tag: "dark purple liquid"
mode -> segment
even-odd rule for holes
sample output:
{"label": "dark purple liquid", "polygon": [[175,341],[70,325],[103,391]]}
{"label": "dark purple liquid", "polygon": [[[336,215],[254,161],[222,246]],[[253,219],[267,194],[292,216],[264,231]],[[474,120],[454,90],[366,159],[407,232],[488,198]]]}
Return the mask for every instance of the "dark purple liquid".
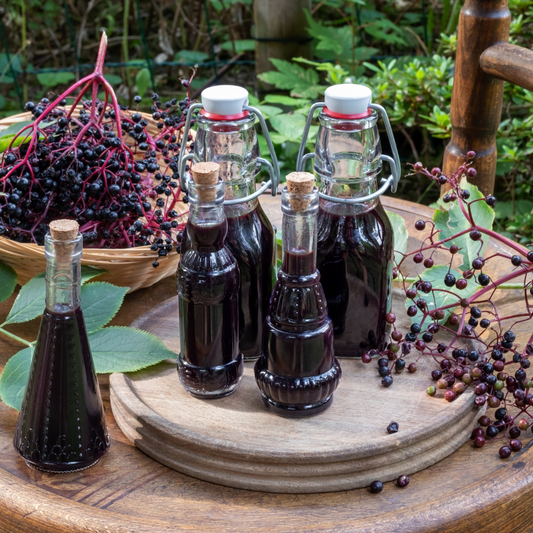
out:
{"label": "dark purple liquid", "polygon": [[333,322],[335,337],[335,353],[337,357],[359,357],[370,349],[385,349],[387,326],[384,316],[390,311],[393,249],[393,231],[389,220],[380,203],[373,209],[357,216],[342,216],[328,212],[321,203],[318,221],[317,266],[321,274],[322,285],[326,296],[329,315]]}
{"label": "dark purple liquid", "polygon": [[341,376],[341,370],[334,356],[332,321],[328,318],[324,295],[320,282],[320,275],[315,266],[314,253],[295,251],[285,253],[283,267],[279,274],[270,303],[269,315],[266,320],[263,344],[263,354],[257,362],[255,368],[255,376],[266,406],[278,414],[288,417],[300,417],[319,413],[328,407],[332,400],[332,395],[338,384]]}
{"label": "dark purple liquid", "polygon": [[226,231],[226,223],[206,226],[194,225],[189,222],[187,226],[187,236],[190,246],[181,259],[178,269],[178,283],[181,353],[178,359],[178,372],[182,383],[189,393],[196,396],[214,398],[224,396],[234,391],[242,375],[243,369],[242,355],[239,351],[238,306],[239,271],[235,260],[229,251],[223,244]]}
{"label": "dark purple liquid", "polygon": [[236,260],[240,270],[239,311],[240,348],[245,360],[255,360],[262,354],[262,341],[264,320],[268,312],[268,307],[274,284],[274,240],[273,229],[261,207],[257,205],[251,212],[239,217],[228,217],[228,231],[225,242]]}
{"label": "dark purple liquid", "polygon": [[106,453],[110,444],[99,387],[95,373],[82,312],[78,309],[69,313],[60,314],[45,310],[41,324],[22,406],[18,419],[14,439],[14,447],[30,466],[50,472],[64,472],[87,468],[95,463]]}

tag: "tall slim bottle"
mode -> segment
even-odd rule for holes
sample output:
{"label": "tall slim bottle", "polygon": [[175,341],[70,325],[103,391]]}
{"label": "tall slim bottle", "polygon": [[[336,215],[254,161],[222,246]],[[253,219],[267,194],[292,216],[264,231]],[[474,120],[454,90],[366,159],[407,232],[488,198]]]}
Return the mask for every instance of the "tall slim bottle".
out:
{"label": "tall slim bottle", "polygon": [[199,163],[191,167],[194,181],[189,183],[190,211],[186,229],[189,246],[182,256],[178,266],[177,279],[179,307],[180,351],[177,362],[179,376],[182,384],[188,393],[199,398],[219,398],[235,392],[243,372],[243,356],[239,349],[238,301],[239,270],[235,259],[224,244],[227,230],[227,222],[224,213],[224,183],[219,180],[219,165],[215,163]]}
{"label": "tall slim bottle", "polygon": [[263,354],[255,364],[255,379],[261,391],[264,405],[278,415],[286,417],[303,417],[320,413],[331,404],[334,392],[341,378],[341,369],[334,355],[333,334],[333,324],[328,315],[326,300],[320,282],[321,276],[316,267],[316,219],[318,208],[318,190],[313,188],[314,176],[308,173],[298,172],[287,175],[287,186],[282,193],[283,229],[283,261],[270,303],[269,313],[266,319],[263,341]]}
{"label": "tall slim bottle", "polygon": [[34,352],[21,410],[18,417],[13,446],[30,467],[49,472],[70,472],[85,469],[95,464],[108,450],[110,443],[98,382],[96,377],[83,316],[80,306],[82,237],[78,232],[78,224],[70,219],[50,222],[50,231],[45,240],[45,254],[47,262],[46,279],[46,304]]}
{"label": "tall slim bottle", "polygon": [[[274,253],[274,231],[259,202],[256,192],[256,178],[265,160],[261,160],[255,125],[257,119],[262,119],[258,110],[248,110],[248,92],[243,87],[224,85],[207,88],[201,93],[202,108],[196,119],[197,133],[194,145],[194,162],[217,162],[220,166],[220,175],[225,185],[225,197],[224,210],[229,224],[225,243],[237,261],[240,273],[239,296],[239,346],[245,360],[255,361],[261,353],[263,326],[275,280]],[[186,250],[188,240],[185,232],[181,250]],[[271,154],[276,169],[275,153],[272,149]],[[270,185],[275,189],[276,183]]]}

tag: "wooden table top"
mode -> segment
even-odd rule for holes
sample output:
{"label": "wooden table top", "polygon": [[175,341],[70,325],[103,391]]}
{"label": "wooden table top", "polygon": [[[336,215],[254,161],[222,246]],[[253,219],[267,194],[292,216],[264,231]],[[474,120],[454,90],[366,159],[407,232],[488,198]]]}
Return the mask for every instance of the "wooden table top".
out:
{"label": "wooden table top", "polygon": [[[112,442],[110,451],[99,464],[83,472],[59,475],[46,474],[28,468],[13,450],[12,441],[17,413],[0,403],[0,533],[59,532],[153,533],[178,531],[235,532],[380,532],[431,533],[485,531],[504,533],[529,533],[533,523],[533,445],[531,441],[518,453],[505,460],[498,458],[499,442],[488,442],[482,450],[474,449],[470,440],[452,455],[431,467],[412,476],[408,488],[401,489],[387,482],[382,493],[374,496],[365,489],[323,494],[290,495],[254,492],[228,488],[197,480],[164,467],[146,456],[129,442],[119,430],[109,407],[108,376],[99,376]],[[139,290],[128,296],[113,324],[127,325],[149,309],[175,294],[174,278],[170,277],[147,289]],[[404,215],[411,224],[415,219],[432,217],[429,208],[398,200],[385,199],[384,205]],[[0,341],[0,369],[22,346],[2,337]],[[39,323],[38,319],[30,323],[12,326],[13,332],[29,339],[35,339]],[[0,305],[0,321],[4,319],[13,302],[14,297]],[[527,323],[517,333],[518,340],[529,328]],[[265,198],[266,211],[271,212],[272,200]],[[377,385],[374,401],[379,401],[380,389]],[[510,306],[514,296],[506,295]]]}

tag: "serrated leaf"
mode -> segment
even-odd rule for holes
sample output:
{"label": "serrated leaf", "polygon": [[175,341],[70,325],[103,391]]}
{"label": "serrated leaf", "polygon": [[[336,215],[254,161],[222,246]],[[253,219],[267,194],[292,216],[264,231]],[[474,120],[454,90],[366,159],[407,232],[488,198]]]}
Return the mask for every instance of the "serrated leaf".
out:
{"label": "serrated leaf", "polygon": [[393,229],[394,241],[394,260],[396,264],[399,264],[407,250],[408,233],[405,220],[402,216],[396,213],[386,210],[386,212],[390,220]]}
{"label": "serrated leaf", "polygon": [[270,118],[270,122],[273,128],[287,139],[298,143],[301,141],[306,120],[305,116],[298,114],[279,114]]}
{"label": "serrated leaf", "polygon": [[100,330],[88,336],[96,371],[100,373],[125,372],[133,372],[157,363],[169,358],[176,359],[176,354],[167,349],[164,345],[155,335],[133,328],[112,326]]}
{"label": "serrated leaf", "polygon": [[122,305],[124,297],[129,289],[124,287],[120,287],[104,282],[95,282],[84,285],[81,289],[81,305],[88,334],[94,332],[100,329],[108,323],[116,314]]}
{"label": "serrated leaf", "polygon": [[264,101],[270,103],[288,106],[295,107],[306,107],[310,105],[311,101],[307,99],[299,98],[295,98],[283,95],[270,94],[266,95]]}
{"label": "serrated leaf", "polygon": [[106,273],[106,271],[101,269],[96,268],[88,265],[81,265],[81,283],[82,285],[86,283],[92,279],[101,275],[102,274]]}
{"label": "serrated leaf", "polygon": [[[459,305],[460,300],[472,296],[479,287],[475,282],[474,278],[470,279],[466,288],[461,290],[454,287],[448,288],[444,283],[444,279],[449,270],[447,266],[443,265],[439,265],[425,270],[420,276],[421,280],[431,282],[434,291],[428,295],[419,292],[420,297],[426,299],[428,312],[441,307],[449,305],[455,302]],[[417,315],[411,318],[411,323],[420,323],[423,317],[422,311],[418,310]],[[445,314],[444,319],[438,320],[441,324],[445,323],[453,311],[453,308],[444,310]],[[449,271],[458,279],[462,277],[460,273],[453,269]],[[407,299],[405,305],[406,309],[413,304],[412,300]]]}
{"label": "serrated leaf", "polygon": [[273,85],[280,89],[291,91],[291,96],[298,96],[312,99],[317,97],[323,88],[319,85],[319,77],[317,73],[314,69],[306,69],[295,63],[283,60],[271,58],[270,60],[278,70],[264,73],[257,76],[263,81]]}
{"label": "serrated leaf", "polygon": [[30,369],[33,351],[33,347],[29,347],[20,351],[9,359],[0,378],[0,397],[5,404],[15,409],[20,410],[22,403]]}
{"label": "serrated leaf", "polygon": [[[439,202],[440,209],[435,211],[433,219],[436,229],[440,230],[439,239],[442,240],[451,237],[462,231],[467,230],[470,226],[460,207],[459,203],[445,204],[441,199]],[[472,203],[472,201],[483,198],[484,196],[475,185],[468,183],[464,177],[460,184],[461,188],[469,191],[470,195],[471,211],[473,220],[476,225],[491,230],[495,216],[494,210],[483,201]],[[466,234],[448,241],[445,245],[449,248],[452,244],[456,244],[461,250],[460,253],[463,259],[463,263],[459,268],[464,271],[470,269],[473,260],[479,256],[482,256],[488,242],[487,237],[482,244],[478,241],[474,241]]]}
{"label": "serrated leaf", "polygon": [[9,266],[1,262],[0,263],[0,303],[6,300],[13,292],[16,286],[17,280],[17,275],[15,271]]}
{"label": "serrated leaf", "polygon": [[21,289],[8,315],[5,323],[19,323],[31,320],[41,315],[45,307],[46,284],[45,279],[45,274],[41,273],[36,276],[26,283]]}

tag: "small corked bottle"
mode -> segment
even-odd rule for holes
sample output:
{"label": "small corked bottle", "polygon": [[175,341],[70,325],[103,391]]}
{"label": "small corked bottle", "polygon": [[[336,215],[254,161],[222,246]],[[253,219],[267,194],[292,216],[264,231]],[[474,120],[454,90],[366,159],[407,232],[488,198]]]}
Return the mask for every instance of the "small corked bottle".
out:
{"label": "small corked bottle", "polygon": [[110,443],[99,387],[95,372],[82,311],[80,307],[82,238],[78,231],[78,224],[71,220],[59,220],[50,223],[50,230],[45,239],[45,254],[47,262],[46,279],[46,305],[33,355],[32,362],[21,410],[18,417],[13,446],[30,467],[49,472],[70,472],[85,469],[95,464],[108,450]]}
{"label": "small corked bottle", "polygon": [[320,275],[316,267],[318,192],[314,185],[314,175],[303,172],[293,172],[287,176],[287,186],[282,193],[283,229],[283,261],[271,299],[266,324],[262,355],[255,365],[255,377],[262,394],[264,405],[275,413],[285,417],[303,417],[319,413],[330,405],[341,377],[341,369],[334,355],[332,322],[328,317],[327,305],[320,281]]}
{"label": "small corked bottle", "polygon": [[177,281],[179,304],[180,338],[180,352],[177,363],[180,380],[187,392],[194,396],[202,398],[219,398],[230,394],[235,391],[243,373],[243,356],[239,349],[238,294],[239,284],[239,270],[235,259],[224,244],[227,230],[227,223],[224,211],[224,182],[219,179],[219,165],[211,162],[196,163],[191,169],[194,182],[189,182],[190,213],[186,229],[189,246],[182,256],[178,267]]}

